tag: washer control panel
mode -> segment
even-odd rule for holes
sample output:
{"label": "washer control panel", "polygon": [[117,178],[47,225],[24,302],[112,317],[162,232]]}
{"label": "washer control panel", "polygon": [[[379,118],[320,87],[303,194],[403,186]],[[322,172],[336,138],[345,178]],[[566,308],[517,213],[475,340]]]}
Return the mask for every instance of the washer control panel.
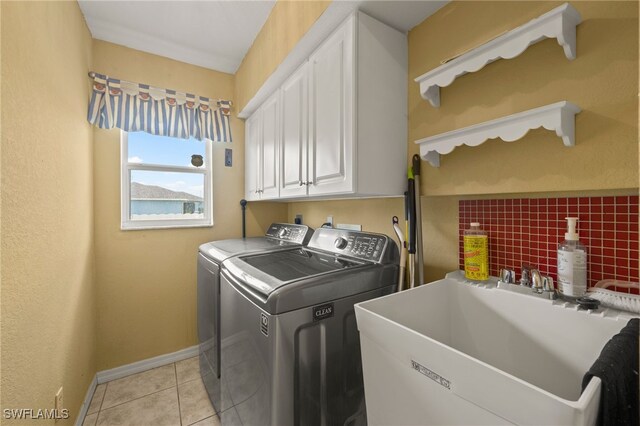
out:
{"label": "washer control panel", "polygon": [[266,236],[278,239],[284,241],[292,242],[302,244],[306,244],[313,233],[312,229],[305,225],[273,223],[266,232]]}

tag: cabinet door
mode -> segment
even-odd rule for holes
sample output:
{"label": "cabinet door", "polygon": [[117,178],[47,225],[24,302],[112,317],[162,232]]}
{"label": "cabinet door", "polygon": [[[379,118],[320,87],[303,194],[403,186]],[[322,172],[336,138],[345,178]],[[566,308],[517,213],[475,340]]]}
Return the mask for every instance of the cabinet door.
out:
{"label": "cabinet door", "polygon": [[260,199],[259,187],[260,157],[260,133],[262,125],[261,112],[259,109],[250,117],[245,121],[245,199],[249,201]]}
{"label": "cabinet door", "polygon": [[310,75],[310,117],[309,158],[310,176],[309,195],[353,192],[356,189],[353,182],[354,170],[354,137],[353,132],[354,110],[354,52],[353,33],[354,17],[345,22],[309,59]]}
{"label": "cabinet door", "polygon": [[278,176],[278,169],[279,127],[279,91],[276,91],[264,104],[262,108],[262,139],[261,172],[261,199],[270,199],[279,197]]}
{"label": "cabinet door", "polygon": [[307,97],[308,89],[308,67],[306,62],[283,84],[281,91],[281,116],[282,128],[280,166],[280,197],[306,196],[307,192],[307,145],[308,131],[307,127],[308,119],[308,101]]}

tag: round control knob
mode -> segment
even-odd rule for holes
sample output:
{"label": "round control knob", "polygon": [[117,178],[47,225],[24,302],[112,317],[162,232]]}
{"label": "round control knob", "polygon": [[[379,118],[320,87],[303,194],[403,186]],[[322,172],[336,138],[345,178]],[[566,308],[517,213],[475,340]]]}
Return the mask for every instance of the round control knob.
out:
{"label": "round control knob", "polygon": [[335,240],[334,244],[337,249],[343,249],[347,246],[348,242],[345,238],[341,237],[339,237]]}
{"label": "round control knob", "polygon": [[278,237],[282,239],[283,238],[286,236],[287,232],[286,228],[282,228],[278,233]]}

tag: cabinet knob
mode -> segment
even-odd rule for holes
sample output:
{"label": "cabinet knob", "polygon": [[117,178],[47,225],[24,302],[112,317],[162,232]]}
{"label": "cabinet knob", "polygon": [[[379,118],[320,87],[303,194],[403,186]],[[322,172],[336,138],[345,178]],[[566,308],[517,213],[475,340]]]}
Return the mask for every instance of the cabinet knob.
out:
{"label": "cabinet knob", "polygon": [[308,181],[307,180],[306,185],[313,185],[313,181]]}
{"label": "cabinet knob", "polygon": [[299,182],[299,186],[307,185],[306,184],[306,182],[304,182],[300,180]]}

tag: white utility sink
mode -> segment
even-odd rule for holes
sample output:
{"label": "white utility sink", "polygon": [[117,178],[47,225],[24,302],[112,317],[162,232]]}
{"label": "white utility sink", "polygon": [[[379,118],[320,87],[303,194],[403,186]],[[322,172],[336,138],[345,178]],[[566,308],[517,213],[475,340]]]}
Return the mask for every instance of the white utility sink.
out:
{"label": "white utility sink", "polygon": [[496,288],[495,280],[486,286],[467,283],[460,271],[447,274],[445,279],[410,290],[358,304],[355,309],[361,341],[368,423],[374,425],[511,424],[561,425],[595,425],[599,403],[601,381],[594,377],[585,390],[581,392],[582,379],[608,340],[625,326],[633,315],[610,309],[591,311],[578,310],[576,306],[559,300],[553,301]]}

